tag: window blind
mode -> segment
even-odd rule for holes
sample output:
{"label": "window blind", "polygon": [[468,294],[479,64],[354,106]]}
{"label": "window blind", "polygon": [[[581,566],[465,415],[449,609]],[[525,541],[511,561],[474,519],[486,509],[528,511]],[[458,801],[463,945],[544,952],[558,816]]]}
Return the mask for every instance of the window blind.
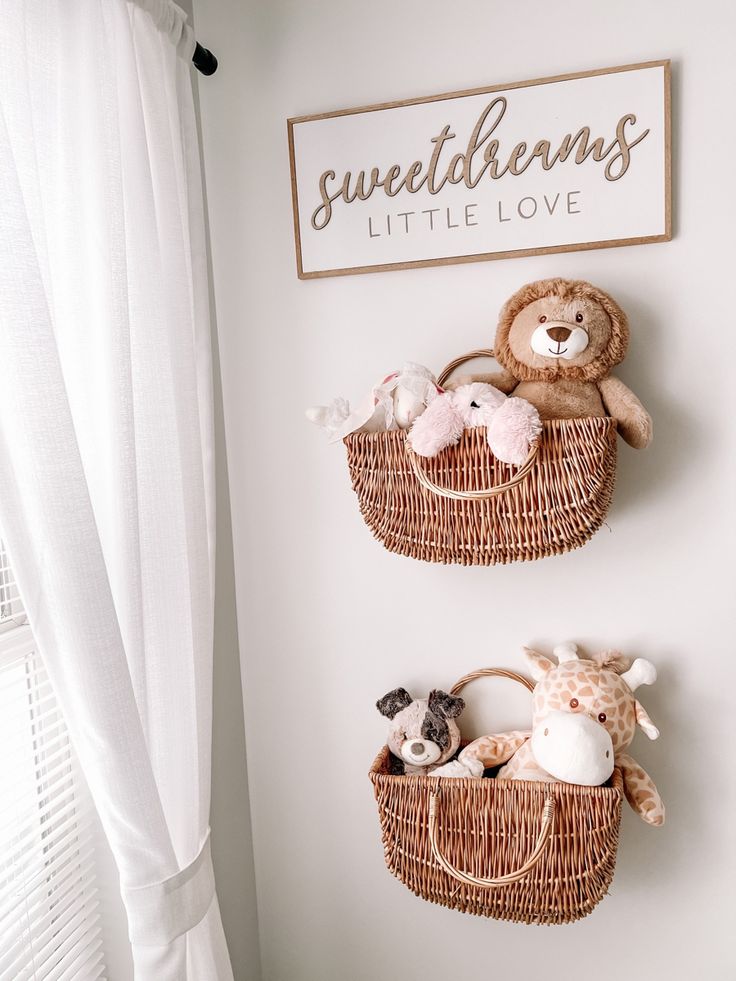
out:
{"label": "window blind", "polygon": [[105,970],[95,874],[91,804],[67,732],[64,720],[34,643],[30,627],[23,623],[22,605],[4,551],[0,543],[0,743],[0,981],[97,981],[105,976]]}
{"label": "window blind", "polygon": [[22,603],[3,542],[0,539],[0,632],[24,623],[26,619]]}

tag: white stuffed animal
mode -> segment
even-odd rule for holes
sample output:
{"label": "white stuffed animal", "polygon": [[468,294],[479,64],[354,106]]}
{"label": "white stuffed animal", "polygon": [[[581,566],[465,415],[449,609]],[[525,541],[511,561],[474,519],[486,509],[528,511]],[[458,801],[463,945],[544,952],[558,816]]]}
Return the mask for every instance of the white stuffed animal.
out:
{"label": "white stuffed animal", "polygon": [[373,387],[371,391],[355,410],[351,410],[349,402],[343,398],[336,398],[329,406],[318,406],[308,409],[306,413],[308,419],[325,430],[331,442],[338,441],[355,432],[377,432],[398,429],[408,429],[442,390],[437,384],[435,377],[426,367],[408,361],[400,371],[394,371]]}

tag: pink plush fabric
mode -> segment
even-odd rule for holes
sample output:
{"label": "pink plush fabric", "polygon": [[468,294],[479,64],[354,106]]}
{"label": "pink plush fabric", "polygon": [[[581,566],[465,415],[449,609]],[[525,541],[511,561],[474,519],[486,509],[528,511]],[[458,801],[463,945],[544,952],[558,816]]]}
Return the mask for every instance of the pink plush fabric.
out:
{"label": "pink plush fabric", "polygon": [[531,443],[539,437],[542,431],[542,424],[537,409],[525,400],[517,397],[512,397],[506,399],[492,418],[488,427],[488,441],[492,451],[499,460],[515,466],[520,466],[528,456]]}
{"label": "pink plush fabric", "polygon": [[426,457],[434,457],[443,449],[458,442],[463,432],[465,425],[452,397],[455,393],[446,393],[433,400],[424,412],[414,421],[408,437],[409,443],[417,454]]}
{"label": "pink plush fabric", "polygon": [[541,433],[542,427],[538,412],[531,404],[520,398],[509,398],[489,384],[475,382],[445,393],[435,399],[415,421],[408,435],[408,443],[419,456],[433,457],[447,447],[458,442],[465,428],[486,426],[490,449],[499,460],[517,466],[521,465],[527,457],[531,444]]}

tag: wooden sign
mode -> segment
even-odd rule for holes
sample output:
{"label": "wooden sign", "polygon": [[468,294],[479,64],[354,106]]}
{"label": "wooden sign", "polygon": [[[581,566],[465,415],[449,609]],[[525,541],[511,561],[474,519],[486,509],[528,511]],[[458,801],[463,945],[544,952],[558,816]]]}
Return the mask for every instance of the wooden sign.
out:
{"label": "wooden sign", "polygon": [[670,63],[659,61],[289,119],[288,128],[298,274],[301,279],[422,266],[666,241],[671,238],[670,175]]}

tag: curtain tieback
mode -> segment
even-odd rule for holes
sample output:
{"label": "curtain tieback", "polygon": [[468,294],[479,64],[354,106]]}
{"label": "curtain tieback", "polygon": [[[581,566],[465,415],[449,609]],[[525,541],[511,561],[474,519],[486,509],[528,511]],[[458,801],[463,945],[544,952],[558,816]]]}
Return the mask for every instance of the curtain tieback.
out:
{"label": "curtain tieback", "polygon": [[121,891],[127,912],[130,941],[139,946],[165,946],[195,927],[205,916],[215,896],[215,886],[210,845],[210,829],[198,854],[191,863],[173,875],[159,882],[136,887],[122,887]]}

